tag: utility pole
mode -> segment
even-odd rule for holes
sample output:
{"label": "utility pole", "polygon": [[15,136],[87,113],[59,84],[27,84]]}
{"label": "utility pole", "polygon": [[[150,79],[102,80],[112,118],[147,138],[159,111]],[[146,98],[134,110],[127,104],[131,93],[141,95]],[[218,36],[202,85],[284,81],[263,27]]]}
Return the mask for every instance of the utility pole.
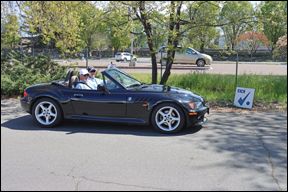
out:
{"label": "utility pole", "polygon": [[131,43],[131,50],[130,61],[130,65],[128,66],[133,66],[133,41],[134,37],[133,30],[133,21],[131,11],[132,13],[132,7],[130,11],[130,8],[129,11],[132,23],[132,33],[130,33]]}

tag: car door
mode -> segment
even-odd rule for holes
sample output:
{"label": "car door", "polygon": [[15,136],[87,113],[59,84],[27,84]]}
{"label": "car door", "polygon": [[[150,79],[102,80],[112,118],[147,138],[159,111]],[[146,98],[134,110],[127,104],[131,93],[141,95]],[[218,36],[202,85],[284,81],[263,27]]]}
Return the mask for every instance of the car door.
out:
{"label": "car door", "polygon": [[182,58],[182,62],[184,63],[188,63],[195,64],[197,59],[197,53],[191,49],[189,48],[187,48],[183,54]]}
{"label": "car door", "polygon": [[127,60],[131,60],[131,54],[125,53],[124,55],[126,59]]}
{"label": "car door", "polygon": [[93,116],[102,117],[126,117],[126,90],[118,86],[116,89],[113,84],[109,91],[109,94],[105,94],[104,91],[92,90],[76,89],[72,89],[71,94],[71,99],[72,105],[77,115]]}
{"label": "car door", "polygon": [[182,56],[183,54],[181,52],[181,48],[179,47],[178,46],[175,52],[174,63],[182,63],[182,59],[183,61]]}

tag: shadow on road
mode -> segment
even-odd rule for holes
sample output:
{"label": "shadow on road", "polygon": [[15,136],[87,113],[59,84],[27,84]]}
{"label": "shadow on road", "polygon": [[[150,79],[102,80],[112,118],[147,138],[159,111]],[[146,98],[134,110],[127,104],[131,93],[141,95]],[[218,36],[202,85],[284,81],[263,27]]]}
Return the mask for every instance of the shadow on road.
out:
{"label": "shadow on road", "polygon": [[16,130],[39,131],[57,131],[68,132],[65,134],[85,133],[108,134],[123,134],[127,135],[128,134],[132,135],[145,136],[162,136],[160,137],[167,136],[176,136],[190,134],[194,134],[201,130],[203,126],[199,126],[183,128],[179,133],[171,134],[163,134],[156,131],[152,126],[144,125],[131,125],[115,123],[105,122],[88,121],[74,120],[64,120],[61,124],[54,128],[43,128],[37,124],[31,115],[27,115],[21,117],[9,120],[1,124],[2,127],[6,127],[10,129]]}

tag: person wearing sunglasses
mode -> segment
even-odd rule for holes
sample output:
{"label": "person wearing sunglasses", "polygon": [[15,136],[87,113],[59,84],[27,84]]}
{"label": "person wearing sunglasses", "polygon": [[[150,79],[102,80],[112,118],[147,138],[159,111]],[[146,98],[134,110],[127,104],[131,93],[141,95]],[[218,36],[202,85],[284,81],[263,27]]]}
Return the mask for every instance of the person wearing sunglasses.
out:
{"label": "person wearing sunglasses", "polygon": [[89,77],[89,71],[88,73],[87,69],[82,69],[81,71],[80,69],[79,76],[80,80],[76,86],[75,88],[78,89],[91,89],[91,87],[87,82],[87,81]]}
{"label": "person wearing sunglasses", "polygon": [[90,87],[91,87],[95,90],[97,90],[97,86],[100,84],[104,84],[103,80],[96,78],[95,77],[96,71],[94,67],[88,67],[89,77],[87,81],[88,85],[90,85]]}

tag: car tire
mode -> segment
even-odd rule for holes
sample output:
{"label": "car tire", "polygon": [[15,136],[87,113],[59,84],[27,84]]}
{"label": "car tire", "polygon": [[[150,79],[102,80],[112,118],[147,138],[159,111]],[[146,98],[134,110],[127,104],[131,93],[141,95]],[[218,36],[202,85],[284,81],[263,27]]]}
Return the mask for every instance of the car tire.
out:
{"label": "car tire", "polygon": [[183,110],[177,105],[173,103],[164,103],[159,105],[153,110],[151,118],[151,122],[154,128],[158,131],[162,133],[166,133],[170,134],[171,133],[175,133],[181,130],[183,127],[185,123],[185,116]]}
{"label": "car tire", "polygon": [[125,58],[122,60],[125,62],[128,60]]}
{"label": "car tire", "polygon": [[205,61],[203,59],[199,59],[199,61],[198,59],[196,63],[198,67],[204,67],[205,65]]}
{"label": "car tire", "polygon": [[167,59],[161,59],[160,63],[161,63],[162,66],[166,66],[167,64]]}
{"label": "car tire", "polygon": [[49,98],[42,98],[40,99],[34,103],[32,110],[32,114],[34,118],[41,127],[47,128],[54,127],[62,122],[63,118],[63,114],[61,109],[57,102]]}
{"label": "car tire", "polygon": [[119,62],[119,60],[116,60],[116,62]]}

